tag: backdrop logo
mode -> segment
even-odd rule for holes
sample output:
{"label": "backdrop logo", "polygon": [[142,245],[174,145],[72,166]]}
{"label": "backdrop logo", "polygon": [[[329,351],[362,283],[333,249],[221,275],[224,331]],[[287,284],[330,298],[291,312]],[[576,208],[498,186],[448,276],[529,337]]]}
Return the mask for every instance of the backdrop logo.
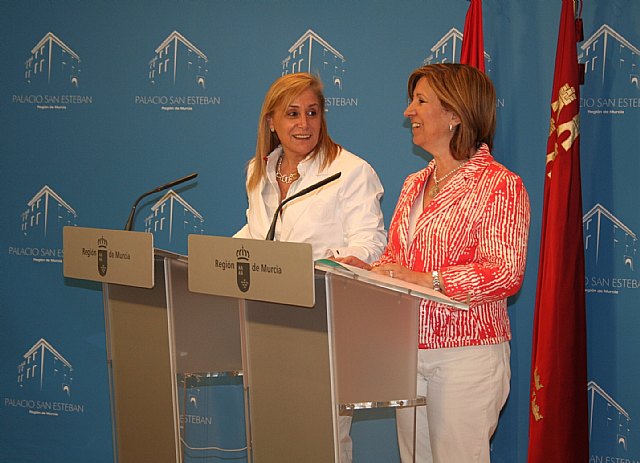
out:
{"label": "backdrop logo", "polygon": [[[450,30],[437,40],[435,44],[430,49],[430,54],[424,59],[422,64],[426,65],[438,63],[459,63],[461,56],[463,33],[453,26]],[[490,55],[484,50],[485,71],[489,76],[493,70],[493,62]],[[497,107],[504,107],[504,99],[497,98]]]}
{"label": "backdrop logo", "polygon": [[194,107],[220,104],[220,97],[205,95],[208,84],[208,64],[209,60],[206,54],[197,47],[183,35],[177,31],[173,31],[156,47],[154,55],[148,63],[148,74],[147,78],[150,86],[159,91],[159,94],[151,95],[139,95],[134,97],[135,104],[157,106],[166,111],[192,111]]}
{"label": "backdrop logo", "polygon": [[[208,393],[210,389],[195,375],[189,375],[185,387],[187,391],[188,401],[185,405],[184,413],[180,413],[180,421],[183,426],[185,425],[212,426],[215,419],[211,416],[201,414],[207,411],[207,405],[210,398]],[[201,401],[204,405],[202,413],[198,410]],[[203,383],[201,387],[193,386],[198,384]]]}
{"label": "backdrop logo", "polygon": [[309,28],[289,49],[287,57],[282,60],[282,76],[299,72],[307,72],[319,76],[323,82],[327,108],[342,106],[358,106],[358,98],[345,97],[342,93],[345,87],[346,65],[346,58],[326,40]]}
{"label": "backdrop logo", "polygon": [[[65,110],[72,105],[91,104],[93,101],[91,96],[77,94],[77,90],[80,86],[81,62],[80,56],[70,47],[52,32],[48,32],[31,50],[29,55],[24,64],[24,83],[35,92],[12,96],[12,102],[16,104],[30,104],[41,110]],[[58,94],[52,94],[50,90],[55,90]]]}
{"label": "backdrop logo", "polygon": [[73,390],[73,366],[60,352],[45,339],[42,338],[24,353],[20,362],[17,367],[17,387],[21,392],[21,398],[5,397],[3,401],[5,409],[23,410],[30,415],[37,415],[58,416],[62,414],[84,413],[84,405],[70,402]]}
{"label": "backdrop logo", "polygon": [[151,214],[145,218],[144,222],[145,232],[149,232],[154,234],[154,246],[168,246],[175,243],[186,243],[189,234],[204,234],[204,217],[194,208],[173,190],[169,190],[166,194],[151,207]]}
{"label": "backdrop logo", "polygon": [[[601,447],[610,449],[615,448],[626,453],[629,449],[629,440],[631,432],[630,427],[631,418],[628,412],[601,387],[594,381],[588,382],[589,402],[589,425],[591,449]],[[612,459],[605,461],[619,461]]]}
{"label": "backdrop logo", "polygon": [[585,88],[582,93],[581,106],[586,109],[587,114],[601,116],[622,115],[628,110],[640,108],[640,50],[607,24],[603,25],[581,45],[578,60],[585,65]]}
{"label": "backdrop logo", "polygon": [[236,251],[237,260],[237,284],[239,289],[243,292],[247,292],[250,286],[250,262],[249,264],[250,253],[243,247],[242,247]]}
{"label": "backdrop logo", "polygon": [[97,245],[98,249],[97,255],[98,253],[98,271],[101,276],[106,276],[108,268],[108,244],[107,240],[103,237],[98,239]]}
{"label": "backdrop logo", "polygon": [[61,247],[63,226],[76,226],[78,217],[76,212],[65,200],[46,185],[27,202],[27,209],[20,214],[20,231],[25,241],[38,244],[34,246],[27,246],[17,245],[8,247],[8,254],[11,255],[32,258],[33,262],[49,262],[62,263],[63,253]]}
{"label": "backdrop logo", "polygon": [[[453,27],[444,35],[431,47],[429,55],[423,60],[423,64],[426,65],[437,63],[459,63],[461,55],[463,35],[457,28]],[[491,73],[493,69],[491,56],[485,51],[484,54],[486,74]]]}
{"label": "backdrop logo", "polygon": [[637,278],[636,271],[636,263],[638,240],[636,234],[604,207],[600,204],[596,204],[592,209],[583,216],[583,233],[584,239],[586,276],[585,285],[587,293],[619,294],[623,289],[640,289],[640,282]]}

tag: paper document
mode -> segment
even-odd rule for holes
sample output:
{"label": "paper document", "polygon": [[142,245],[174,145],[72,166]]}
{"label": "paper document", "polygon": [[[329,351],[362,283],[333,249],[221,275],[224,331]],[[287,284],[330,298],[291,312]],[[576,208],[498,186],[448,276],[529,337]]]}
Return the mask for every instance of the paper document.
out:
{"label": "paper document", "polygon": [[351,276],[355,279],[375,284],[396,290],[401,289],[409,294],[444,304],[463,310],[468,310],[468,304],[456,301],[439,292],[427,287],[406,282],[405,281],[380,274],[353,266],[337,262],[327,259],[322,259],[315,262],[316,268],[332,273],[336,273]]}

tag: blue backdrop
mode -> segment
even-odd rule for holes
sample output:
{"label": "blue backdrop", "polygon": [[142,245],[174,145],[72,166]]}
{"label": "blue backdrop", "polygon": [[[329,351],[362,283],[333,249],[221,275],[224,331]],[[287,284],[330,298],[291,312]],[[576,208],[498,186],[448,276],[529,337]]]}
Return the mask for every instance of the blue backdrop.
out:
{"label": "blue backdrop", "polygon": [[[253,153],[260,103],[269,84],[283,73],[306,69],[320,74],[326,85],[329,130],[336,141],[368,160],[378,172],[386,190],[383,205],[387,226],[404,177],[426,165],[429,156],[412,146],[409,127],[402,114],[406,104],[406,80],[411,71],[425,62],[458,61],[467,0],[395,1],[274,0],[270,1],[144,0],[136,1],[0,1],[0,105],[2,193],[0,269],[0,462],[113,461],[101,292],[97,285],[62,278],[61,228],[65,225],[122,229],[133,199],[146,190],[194,171],[200,174],[196,183],[142,201],[134,227],[153,232],[156,246],[185,253],[188,233],[229,236],[245,222],[244,166]],[[587,68],[581,103],[584,223],[588,324],[591,461],[640,461],[640,397],[637,393],[639,345],[637,234],[640,229],[636,186],[640,172],[637,151],[640,129],[640,2],[633,0],[592,0],[584,3],[585,40],[578,51]],[[561,1],[484,0],[486,67],[498,90],[498,129],[494,157],[521,176],[531,196],[532,224],[525,286],[509,305],[512,324],[512,392],[491,447],[494,462],[526,462],[531,341],[549,106]],[[353,429],[355,462],[398,462],[393,410],[355,414]]]}

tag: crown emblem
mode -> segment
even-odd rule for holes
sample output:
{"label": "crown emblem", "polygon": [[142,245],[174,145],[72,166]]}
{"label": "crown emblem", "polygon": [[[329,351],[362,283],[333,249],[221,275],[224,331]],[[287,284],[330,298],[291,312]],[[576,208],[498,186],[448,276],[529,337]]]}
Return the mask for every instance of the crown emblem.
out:
{"label": "crown emblem", "polygon": [[242,246],[240,250],[239,248],[236,252],[236,257],[237,255],[238,260],[244,260],[248,261],[250,257],[250,254],[248,250],[247,250]]}
{"label": "crown emblem", "polygon": [[102,237],[98,239],[98,247],[101,248],[107,248],[107,244],[108,244],[107,240],[102,236]]}

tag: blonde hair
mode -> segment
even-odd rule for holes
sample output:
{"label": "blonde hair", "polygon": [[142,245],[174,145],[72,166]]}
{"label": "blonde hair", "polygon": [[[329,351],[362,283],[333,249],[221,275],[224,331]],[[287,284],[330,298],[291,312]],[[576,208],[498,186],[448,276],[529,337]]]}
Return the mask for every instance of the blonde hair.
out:
{"label": "blonde hair", "polygon": [[469,65],[453,63],[442,63],[424,66],[415,70],[408,79],[408,92],[410,100],[419,80],[424,77],[439,99],[444,108],[456,114],[461,122],[455,129],[450,144],[450,150],[454,158],[460,160],[466,159],[475,152],[481,143],[486,143],[491,151],[496,125],[496,94],[494,86],[490,80],[484,73]]}
{"label": "blonde hair", "polygon": [[303,92],[310,88],[316,95],[320,103],[319,113],[321,118],[321,126],[317,145],[312,152],[312,156],[322,156],[321,169],[325,168],[333,162],[337,156],[341,147],[330,138],[327,128],[325,114],[325,100],[322,90],[323,86],[319,78],[308,73],[297,73],[285,75],[276,80],[270,87],[265,96],[258,123],[256,150],[255,156],[248,163],[249,176],[247,186],[248,190],[253,190],[266,175],[266,158],[280,143],[276,133],[270,131],[269,122],[275,111],[283,111]]}

